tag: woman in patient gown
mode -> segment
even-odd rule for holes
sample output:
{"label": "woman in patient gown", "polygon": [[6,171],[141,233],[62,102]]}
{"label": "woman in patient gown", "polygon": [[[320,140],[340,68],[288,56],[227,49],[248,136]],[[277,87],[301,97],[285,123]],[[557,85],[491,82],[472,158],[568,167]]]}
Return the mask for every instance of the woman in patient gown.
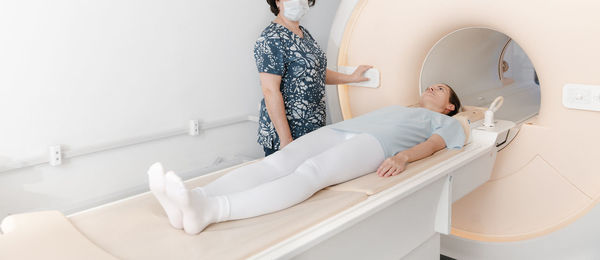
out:
{"label": "woman in patient gown", "polygon": [[443,148],[458,149],[464,144],[465,136],[462,126],[456,119],[450,117],[460,110],[460,101],[452,89],[447,84],[433,84],[423,93],[417,107],[389,106],[361,116],[324,127],[295,140],[281,150],[258,162],[241,167],[202,187],[187,189],[180,178],[172,171],[165,173],[160,163],[155,163],[148,171],[150,188],[166,212],[172,226],[189,234],[198,234],[210,223],[253,217],[288,208],[305,200],[318,191],[328,186],[347,181],[375,171],[382,177],[394,176],[404,171],[407,163],[424,158]]}

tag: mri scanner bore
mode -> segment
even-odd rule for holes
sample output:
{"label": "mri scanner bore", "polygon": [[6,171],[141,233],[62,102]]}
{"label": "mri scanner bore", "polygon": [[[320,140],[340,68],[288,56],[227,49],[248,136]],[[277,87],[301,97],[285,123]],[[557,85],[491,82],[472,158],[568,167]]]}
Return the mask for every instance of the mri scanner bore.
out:
{"label": "mri scanner bore", "polygon": [[523,122],[537,114],[540,106],[540,87],[535,68],[522,48],[508,36],[495,30],[483,28],[466,28],[449,34],[438,41],[430,51],[424,62],[420,77],[421,92],[432,82],[445,82],[453,86],[465,105],[488,108],[498,96],[510,97],[505,99],[503,107],[494,114],[496,118],[512,121],[518,123]]}
{"label": "mri scanner bore", "polygon": [[[578,255],[598,260],[598,220],[585,222],[599,213],[600,183],[598,168],[593,162],[598,158],[598,113],[589,108],[564,105],[563,99],[581,103],[595,96],[591,86],[598,84],[599,34],[598,1],[551,1],[542,3],[533,1],[471,1],[467,0],[410,2],[372,0],[348,3],[348,22],[344,24],[344,34],[330,42],[338,43],[339,53],[329,59],[336,60],[339,67],[363,62],[374,64],[381,72],[381,87],[377,89],[339,87],[340,112],[345,119],[377,109],[379,105],[396,104],[409,105],[415,102],[419,89],[432,82],[445,82],[453,85],[465,105],[487,107],[499,95],[506,99],[495,118],[516,122],[519,128],[517,136],[496,155],[490,180],[452,204],[451,235],[442,235],[442,253],[458,259],[534,259],[533,254],[549,259],[574,259]],[[519,67],[510,55],[523,49],[535,68],[521,75],[528,80],[527,86],[519,86],[521,78],[510,71]],[[485,34],[494,47],[485,48]],[[572,84],[577,84],[577,88],[569,89]]]}

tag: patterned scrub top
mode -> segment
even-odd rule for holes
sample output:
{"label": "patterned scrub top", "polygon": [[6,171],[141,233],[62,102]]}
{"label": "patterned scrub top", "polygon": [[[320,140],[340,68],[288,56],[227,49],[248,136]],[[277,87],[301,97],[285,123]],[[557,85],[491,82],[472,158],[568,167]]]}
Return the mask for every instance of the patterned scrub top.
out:
{"label": "patterned scrub top", "polygon": [[[272,22],[262,33],[255,44],[254,54],[258,71],[282,76],[280,88],[283,98],[287,118],[293,139],[297,139],[301,136],[324,126],[326,118],[325,89],[326,66],[327,62],[326,56],[310,33],[304,27],[299,26],[303,33],[303,39],[282,25]],[[265,147],[272,149],[279,149],[280,142],[274,126],[268,114],[265,103],[264,97],[261,102],[258,132],[258,143]]]}

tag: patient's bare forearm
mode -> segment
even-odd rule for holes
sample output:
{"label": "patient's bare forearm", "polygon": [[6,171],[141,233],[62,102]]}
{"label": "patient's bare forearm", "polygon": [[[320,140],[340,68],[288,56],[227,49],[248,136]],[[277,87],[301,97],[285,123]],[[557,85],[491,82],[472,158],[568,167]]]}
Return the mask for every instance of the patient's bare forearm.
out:
{"label": "patient's bare forearm", "polygon": [[417,145],[407,150],[401,152],[395,155],[400,157],[400,158],[404,157],[407,162],[411,162],[419,160],[429,156],[445,147],[445,143],[443,139],[438,135],[432,135],[429,139],[424,142]]}

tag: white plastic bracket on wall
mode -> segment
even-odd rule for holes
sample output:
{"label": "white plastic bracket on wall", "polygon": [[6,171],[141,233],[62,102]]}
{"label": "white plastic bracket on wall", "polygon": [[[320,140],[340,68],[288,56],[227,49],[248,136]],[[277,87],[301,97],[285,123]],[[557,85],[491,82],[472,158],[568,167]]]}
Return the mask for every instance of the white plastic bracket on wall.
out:
{"label": "white plastic bracket on wall", "polygon": [[191,136],[196,136],[200,134],[200,121],[198,120],[190,120],[189,123],[189,127],[188,134]]}
{"label": "white plastic bracket on wall", "polygon": [[[369,80],[363,82],[345,84],[347,85],[360,87],[377,88],[379,87],[380,83],[380,74],[379,70],[375,68],[370,68],[372,69],[367,70],[364,74],[365,77],[369,78]],[[357,67],[353,67],[341,66],[339,67],[338,68],[338,72],[346,74],[352,74]]]}
{"label": "white plastic bracket on wall", "polygon": [[59,145],[54,145],[49,147],[49,164],[52,166],[57,166],[62,164],[62,155],[61,146]]}

